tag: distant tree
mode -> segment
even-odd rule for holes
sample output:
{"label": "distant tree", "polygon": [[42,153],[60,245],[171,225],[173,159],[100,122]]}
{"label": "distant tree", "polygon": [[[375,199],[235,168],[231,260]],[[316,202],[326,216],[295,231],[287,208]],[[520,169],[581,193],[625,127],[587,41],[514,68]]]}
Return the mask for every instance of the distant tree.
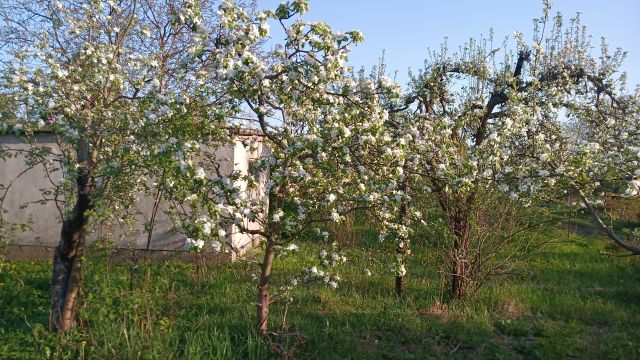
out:
{"label": "distant tree", "polygon": [[11,121],[15,120],[17,109],[17,105],[16,101],[9,96],[4,94],[0,94],[0,119],[3,121]]}

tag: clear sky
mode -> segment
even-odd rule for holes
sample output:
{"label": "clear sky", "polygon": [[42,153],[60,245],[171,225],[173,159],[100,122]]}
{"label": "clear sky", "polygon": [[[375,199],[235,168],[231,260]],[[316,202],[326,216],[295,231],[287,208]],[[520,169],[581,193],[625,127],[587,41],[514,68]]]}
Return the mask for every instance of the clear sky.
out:
{"label": "clear sky", "polygon": [[[444,38],[448,38],[449,47],[452,51],[471,37],[478,38],[483,34],[488,35],[490,27],[494,29],[498,46],[506,36],[518,30],[529,40],[533,27],[532,19],[542,15],[542,0],[354,0],[309,0],[310,12],[303,18],[308,21],[325,21],[336,31],[361,30],[364,34],[365,42],[353,48],[350,61],[354,67],[364,66],[368,68],[376,64],[384,49],[389,72],[398,71],[397,79],[403,86],[407,79],[407,68],[419,69],[422,65],[428,48],[438,49]],[[607,37],[611,50],[620,47],[629,53],[623,68],[628,72],[630,89],[640,82],[640,0],[554,0],[550,16],[559,11],[563,13],[566,25],[569,18],[580,12],[582,23],[588,27],[588,32],[593,35],[594,55],[598,54],[601,35]],[[282,1],[276,0],[258,0],[259,8],[274,8]]]}

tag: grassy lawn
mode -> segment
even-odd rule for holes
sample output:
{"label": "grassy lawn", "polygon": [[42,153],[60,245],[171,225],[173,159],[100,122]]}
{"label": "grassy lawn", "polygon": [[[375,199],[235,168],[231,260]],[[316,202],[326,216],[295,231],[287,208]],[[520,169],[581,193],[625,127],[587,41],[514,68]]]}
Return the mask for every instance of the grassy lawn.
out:
{"label": "grassy lawn", "polygon": [[[140,359],[204,359],[219,358],[258,359],[275,357],[274,352],[287,353],[295,358],[339,359],[511,358],[640,358],[640,262],[635,258],[611,257],[600,254],[608,242],[594,236],[567,235],[566,231],[550,229],[546,235],[561,240],[549,246],[510,278],[491,282],[464,301],[443,305],[438,303],[442,287],[428,249],[418,249],[410,259],[405,299],[397,300],[393,293],[393,278],[382,260],[372,266],[365,261],[370,257],[379,258],[380,254],[355,243],[346,249],[349,260],[340,272],[344,280],[336,291],[320,285],[303,285],[294,290],[286,321],[289,336],[274,336],[267,342],[258,339],[252,330],[254,319],[254,284],[245,264],[210,265],[198,272],[193,264],[166,263],[138,266],[134,271],[128,263],[107,268],[106,261],[88,261],[85,273],[81,326],[71,334],[60,336],[46,333],[50,263],[17,261],[0,263],[0,359],[82,358]],[[278,260],[274,288],[278,287],[297,275],[301,265],[312,265],[319,249],[310,244],[302,244],[300,253]],[[271,329],[277,329],[283,313],[283,303],[274,303],[271,315]],[[365,266],[373,270],[374,276],[364,276]]]}

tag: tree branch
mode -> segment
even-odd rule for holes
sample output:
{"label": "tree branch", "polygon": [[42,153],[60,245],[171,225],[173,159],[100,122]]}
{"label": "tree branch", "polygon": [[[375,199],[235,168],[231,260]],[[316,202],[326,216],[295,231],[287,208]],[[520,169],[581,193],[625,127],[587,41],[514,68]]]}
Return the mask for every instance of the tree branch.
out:
{"label": "tree branch", "polygon": [[578,194],[583,203],[601,230],[605,232],[607,236],[619,245],[630,252],[634,255],[640,255],[640,248],[634,245],[629,243],[617,235],[614,230],[606,225],[601,218],[592,204],[581,190],[574,186],[574,189]]}

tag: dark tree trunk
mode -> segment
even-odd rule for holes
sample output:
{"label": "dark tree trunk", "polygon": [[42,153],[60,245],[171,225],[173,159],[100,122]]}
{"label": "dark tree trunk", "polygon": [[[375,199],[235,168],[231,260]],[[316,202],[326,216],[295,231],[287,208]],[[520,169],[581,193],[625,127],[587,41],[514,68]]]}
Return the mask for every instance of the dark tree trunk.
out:
{"label": "dark tree trunk", "polygon": [[76,179],[77,189],[77,198],[72,212],[63,222],[59,244],[54,251],[52,275],[51,296],[51,308],[49,326],[51,332],[66,332],[73,328],[76,315],[76,301],[80,288],[80,284],[86,227],[88,221],[87,212],[92,208],[91,199],[93,188],[93,179],[88,169],[89,157],[88,145],[84,144],[78,151],[78,161],[81,165]]}
{"label": "dark tree trunk", "polygon": [[465,297],[469,282],[467,271],[468,265],[468,256],[470,245],[469,237],[470,233],[468,218],[463,214],[458,213],[455,216],[451,225],[454,235],[453,254],[452,258],[451,287],[451,292],[450,294],[452,299],[460,299]]}
{"label": "dark tree trunk", "polygon": [[396,275],[395,282],[395,292],[397,297],[402,297],[403,295],[404,276]]}
{"label": "dark tree trunk", "polygon": [[266,335],[268,328],[268,320],[270,303],[269,290],[273,263],[275,256],[275,247],[280,238],[281,226],[281,222],[272,222],[273,214],[277,211],[282,208],[283,204],[282,198],[275,193],[270,193],[269,198],[269,209],[268,213],[269,219],[268,233],[263,261],[261,267],[261,272],[258,287],[258,291],[256,307],[257,332],[261,335]]}

